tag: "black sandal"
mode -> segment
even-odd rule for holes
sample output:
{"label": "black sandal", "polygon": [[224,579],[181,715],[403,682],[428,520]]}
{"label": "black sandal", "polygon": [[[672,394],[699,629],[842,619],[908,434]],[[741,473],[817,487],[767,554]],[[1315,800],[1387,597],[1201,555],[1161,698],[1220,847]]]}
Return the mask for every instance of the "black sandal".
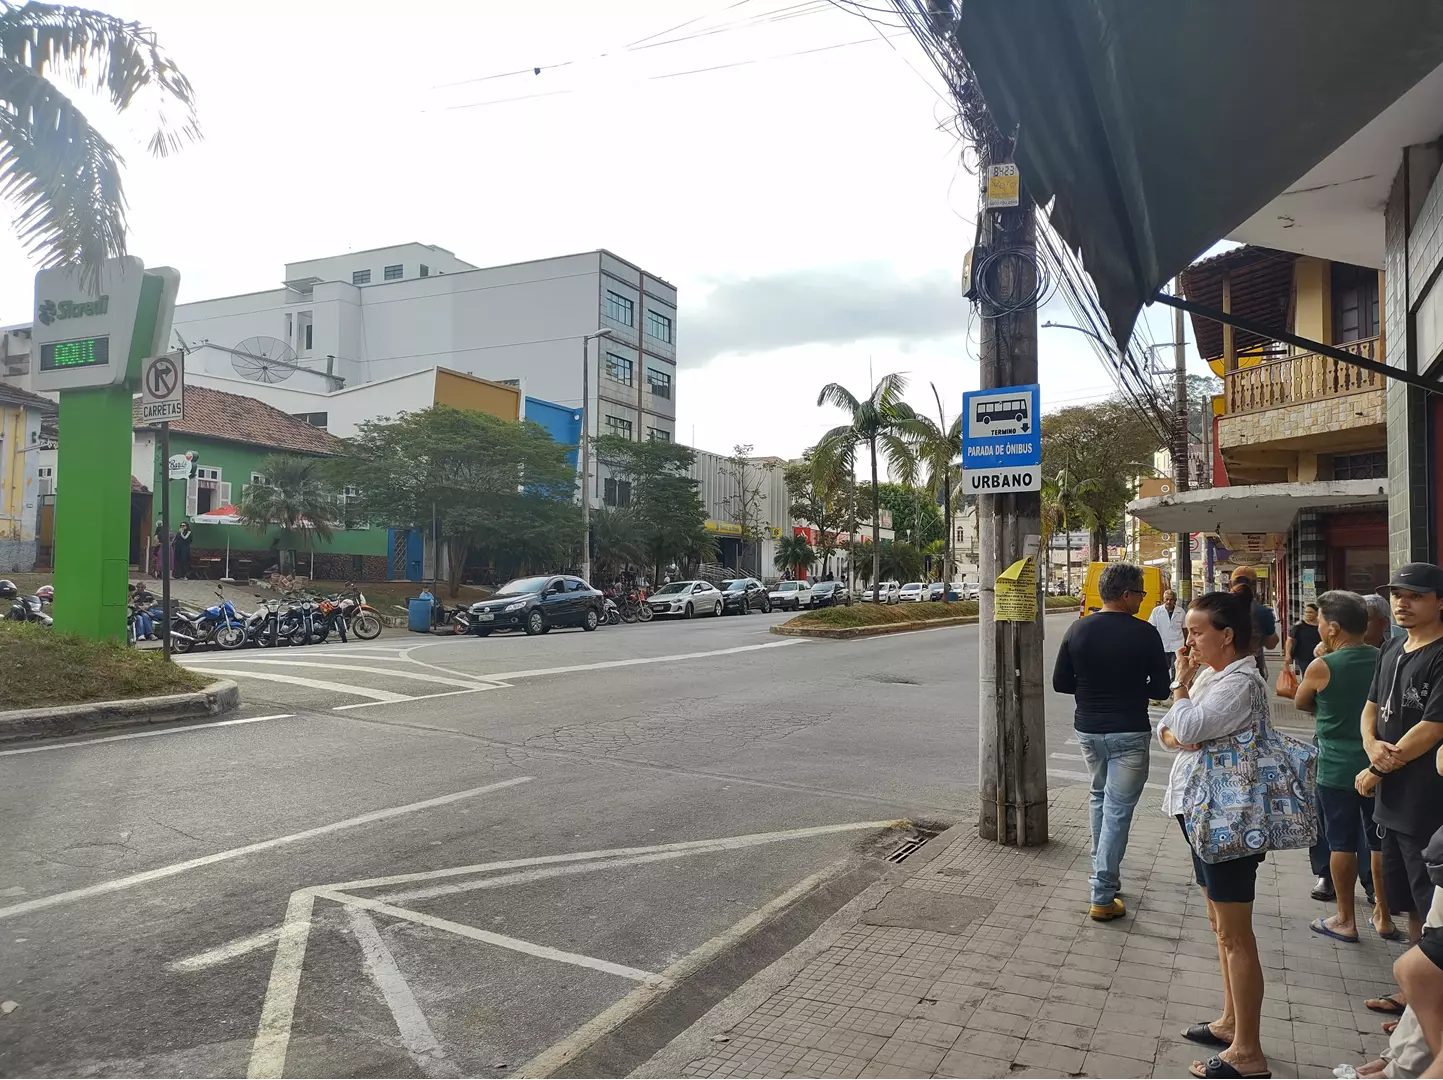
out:
{"label": "black sandal", "polygon": [[[1258,1073],[1242,1074],[1230,1063],[1218,1057],[1214,1057],[1205,1062],[1194,1062],[1189,1071],[1192,1075],[1200,1080],[1271,1080],[1271,1071]],[[1200,1064],[1202,1071],[1197,1071]]]}
{"label": "black sandal", "polygon": [[1202,1023],[1193,1025],[1182,1032],[1183,1037],[1191,1041],[1205,1045],[1217,1046],[1226,1048],[1231,1045],[1230,1041],[1219,1036],[1213,1032],[1209,1023]]}

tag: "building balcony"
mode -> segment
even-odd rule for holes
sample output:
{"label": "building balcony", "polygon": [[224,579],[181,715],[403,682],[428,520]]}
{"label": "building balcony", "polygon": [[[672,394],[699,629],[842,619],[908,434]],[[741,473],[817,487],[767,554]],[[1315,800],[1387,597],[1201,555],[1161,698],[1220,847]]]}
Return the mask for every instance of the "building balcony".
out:
{"label": "building balcony", "polygon": [[[1230,373],[1225,378],[1225,415],[1259,412],[1305,402],[1383,389],[1385,377],[1319,354],[1305,353],[1266,362]],[[1384,361],[1381,340],[1375,337],[1336,346],[1375,362]]]}

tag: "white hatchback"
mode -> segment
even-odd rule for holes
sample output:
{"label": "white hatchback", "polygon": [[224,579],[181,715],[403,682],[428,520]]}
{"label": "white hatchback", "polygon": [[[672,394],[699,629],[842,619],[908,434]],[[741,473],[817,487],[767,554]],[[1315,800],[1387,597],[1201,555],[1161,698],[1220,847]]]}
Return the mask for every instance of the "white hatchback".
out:
{"label": "white hatchback", "polygon": [[927,599],[928,593],[928,588],[926,584],[919,582],[912,582],[902,586],[897,597],[897,602],[921,602]]}

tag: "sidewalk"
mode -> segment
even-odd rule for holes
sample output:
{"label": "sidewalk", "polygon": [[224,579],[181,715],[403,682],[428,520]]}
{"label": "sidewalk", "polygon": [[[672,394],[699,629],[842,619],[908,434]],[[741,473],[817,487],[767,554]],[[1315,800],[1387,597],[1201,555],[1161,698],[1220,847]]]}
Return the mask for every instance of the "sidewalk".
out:
{"label": "sidewalk", "polygon": [[[692,1077],[1002,1077],[1006,1076],[1179,1077],[1217,1051],[1181,1039],[1182,1028],[1218,1016],[1222,1002],[1217,953],[1183,837],[1148,794],[1138,808],[1122,872],[1128,916],[1097,924],[1086,918],[1090,845],[1085,784],[1057,791],[1051,803],[1052,842],[1040,849],[1014,851],[978,839],[971,824],[950,831],[951,843],[910,874],[730,1028],[706,1029],[722,1006],[697,1025],[709,1041],[694,1043],[696,1055],[673,1064]],[[1333,909],[1308,897],[1312,882],[1305,850],[1270,856],[1259,872],[1254,924],[1265,974],[1263,1041],[1274,1077],[1330,1077],[1335,1064],[1369,1061],[1386,1043],[1379,1016],[1364,1009],[1363,1000],[1391,991],[1391,962],[1404,949],[1365,931],[1358,946],[1335,942],[1308,931],[1308,921]]]}

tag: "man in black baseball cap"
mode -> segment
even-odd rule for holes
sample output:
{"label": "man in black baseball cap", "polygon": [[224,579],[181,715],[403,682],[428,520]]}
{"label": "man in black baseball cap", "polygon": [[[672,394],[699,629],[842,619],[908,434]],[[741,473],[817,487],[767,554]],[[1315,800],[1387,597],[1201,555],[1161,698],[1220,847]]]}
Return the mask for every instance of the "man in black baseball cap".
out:
{"label": "man in black baseball cap", "polygon": [[[1393,912],[1407,912],[1410,937],[1416,944],[1434,892],[1422,851],[1435,831],[1443,826],[1443,778],[1435,766],[1435,756],[1443,740],[1443,567],[1421,562],[1403,565],[1378,592],[1390,598],[1395,621],[1408,635],[1385,640],[1362,717],[1362,737],[1371,764],[1357,776],[1356,786],[1361,795],[1375,794],[1374,821],[1383,828],[1384,891]],[[1402,1013],[1402,1004],[1395,995],[1367,1002],[1376,1011]]]}

